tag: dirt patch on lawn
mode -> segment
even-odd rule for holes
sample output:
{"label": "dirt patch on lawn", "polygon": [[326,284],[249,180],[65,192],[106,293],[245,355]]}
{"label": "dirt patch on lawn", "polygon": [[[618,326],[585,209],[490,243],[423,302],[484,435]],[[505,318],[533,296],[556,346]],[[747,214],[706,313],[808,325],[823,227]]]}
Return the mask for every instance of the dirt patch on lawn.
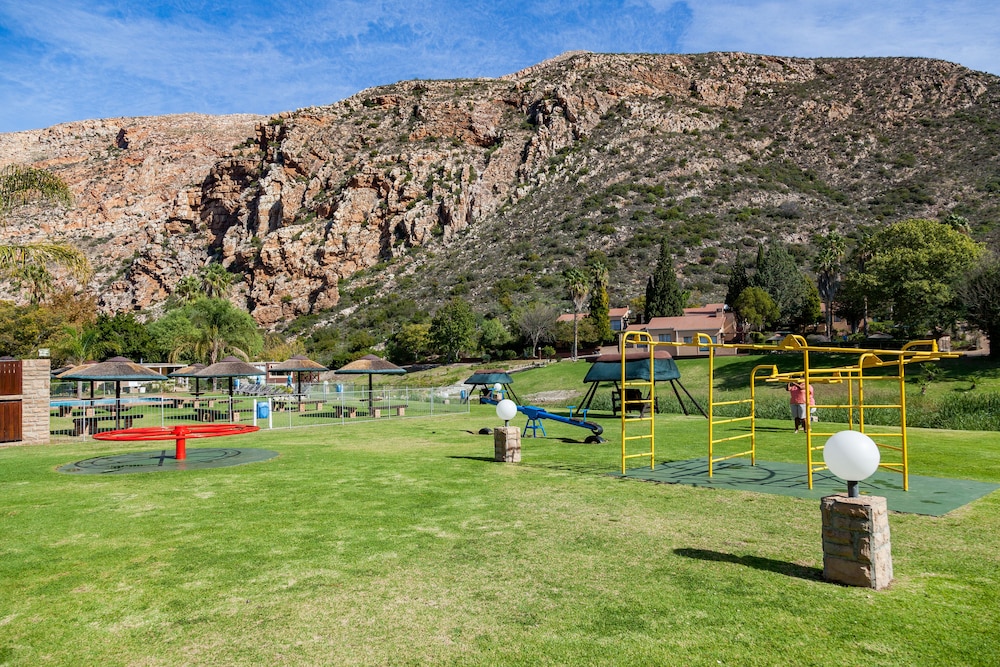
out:
{"label": "dirt patch on lawn", "polygon": [[524,400],[530,403],[564,403],[567,401],[573,400],[580,396],[580,392],[571,390],[554,390],[548,391],[540,392],[524,396]]}

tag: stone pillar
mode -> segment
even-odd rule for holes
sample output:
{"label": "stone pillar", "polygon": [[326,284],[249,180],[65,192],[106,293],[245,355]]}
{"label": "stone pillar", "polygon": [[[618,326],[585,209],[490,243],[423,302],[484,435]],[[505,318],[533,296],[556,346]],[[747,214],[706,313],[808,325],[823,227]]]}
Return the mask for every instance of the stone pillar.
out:
{"label": "stone pillar", "polygon": [[885,588],[890,584],[893,576],[887,504],[885,497],[867,496],[852,498],[842,494],[824,497],[821,501],[823,550],[824,558],[823,576],[827,580],[847,585],[872,588],[878,590]]}
{"label": "stone pillar", "polygon": [[22,422],[22,444],[47,444],[50,440],[50,359],[26,359],[22,361],[22,395],[9,397],[13,399],[21,398]]}
{"label": "stone pillar", "polygon": [[521,458],[521,437],[520,430],[516,427],[511,427],[507,426],[494,429],[494,443],[495,461],[502,462],[520,462]]}

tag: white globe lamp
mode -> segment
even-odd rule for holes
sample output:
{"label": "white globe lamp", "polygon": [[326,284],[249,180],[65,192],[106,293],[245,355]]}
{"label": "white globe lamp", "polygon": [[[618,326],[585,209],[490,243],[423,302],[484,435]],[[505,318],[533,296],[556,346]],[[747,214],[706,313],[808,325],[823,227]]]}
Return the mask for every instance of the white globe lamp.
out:
{"label": "white globe lamp", "polygon": [[828,468],[835,476],[848,482],[848,497],[859,497],[858,483],[872,475],[878,469],[880,462],[880,453],[877,445],[870,437],[860,432],[847,430],[836,433],[829,438],[825,444],[823,452],[824,460]]}
{"label": "white globe lamp", "polygon": [[505,427],[509,425],[509,421],[514,418],[517,413],[517,406],[515,402],[509,399],[503,399],[496,405],[496,413],[498,417],[504,421]]}

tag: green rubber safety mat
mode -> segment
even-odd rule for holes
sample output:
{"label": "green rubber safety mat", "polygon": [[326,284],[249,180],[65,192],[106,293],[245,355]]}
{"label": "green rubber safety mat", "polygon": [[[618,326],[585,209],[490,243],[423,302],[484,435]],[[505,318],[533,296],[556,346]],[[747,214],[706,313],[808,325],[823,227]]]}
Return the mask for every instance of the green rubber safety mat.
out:
{"label": "green rubber safety mat", "polygon": [[175,450],[171,448],[151,451],[120,454],[95,457],[60,466],[56,470],[61,473],[96,475],[194,470],[235,466],[268,460],[278,456],[278,452],[260,449],[238,448],[203,448],[187,449],[185,460],[175,459]]}
{"label": "green rubber safety mat", "polygon": [[[750,459],[733,459],[715,464],[712,478],[708,477],[707,458],[664,462],[651,468],[633,468],[626,471],[625,477],[631,479],[723,489],[750,491],[818,500],[825,496],[837,493],[846,493],[846,483],[825,470],[813,474],[813,490],[808,488],[805,465],[762,461],[758,460],[756,466],[750,466]],[[939,516],[963,506],[1000,488],[1000,484],[968,480],[928,477],[909,474],[909,491],[902,490],[902,474],[880,470],[871,477],[859,484],[860,494],[886,497],[889,511]]]}

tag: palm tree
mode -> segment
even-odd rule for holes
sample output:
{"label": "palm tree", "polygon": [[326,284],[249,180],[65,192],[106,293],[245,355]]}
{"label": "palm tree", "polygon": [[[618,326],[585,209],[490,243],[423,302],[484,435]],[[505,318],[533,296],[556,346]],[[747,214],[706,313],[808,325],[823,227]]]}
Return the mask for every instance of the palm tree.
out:
{"label": "palm tree", "polygon": [[170,356],[174,360],[181,358],[194,358],[211,364],[215,363],[225,356],[234,355],[245,360],[258,353],[262,347],[263,341],[255,323],[250,315],[238,309],[223,299],[202,298],[185,307],[192,328],[175,343],[175,347]]}
{"label": "palm tree", "polygon": [[586,303],[590,292],[590,282],[586,273],[577,268],[569,268],[562,273],[571,299],[574,305],[574,316],[573,325],[574,337],[572,355],[574,362],[577,358],[578,348],[578,331],[579,315],[583,307]]}
{"label": "palm tree", "polygon": [[89,360],[102,359],[110,352],[116,351],[116,345],[106,340],[102,340],[101,333],[98,329],[92,326],[82,326],[78,328],[71,325],[63,325],[62,334],[56,345],[56,351],[69,365],[77,365],[82,364]]}
{"label": "palm tree", "polygon": [[817,239],[818,252],[814,260],[814,266],[817,276],[817,288],[825,303],[826,333],[827,337],[833,337],[833,303],[841,284],[842,276],[842,268],[847,248],[846,239],[835,231]]}
{"label": "palm tree", "polygon": [[[90,360],[102,359],[110,352],[116,351],[116,344],[101,339],[101,331],[92,326],[82,326],[78,328],[72,325],[63,325],[62,334],[56,344],[55,351],[67,364],[74,366],[82,364]],[[77,382],[77,399],[83,399],[83,382]]]}
{"label": "palm tree", "polygon": [[855,292],[860,295],[862,306],[862,315],[861,319],[863,332],[866,338],[869,332],[868,328],[869,316],[868,311],[870,286],[865,278],[867,263],[872,259],[875,249],[873,239],[876,230],[871,226],[865,225],[860,225],[854,230],[856,241],[850,260],[853,266],[847,277],[846,284],[855,288]]}
{"label": "palm tree", "polygon": [[225,298],[235,278],[233,274],[229,272],[220,264],[215,263],[201,268],[200,275],[204,294],[210,298]]}
{"label": "palm tree", "polygon": [[40,304],[46,295],[51,292],[54,285],[53,275],[43,264],[27,264],[18,266],[10,272],[10,276],[21,289],[28,291],[30,304],[35,305]]}
{"label": "palm tree", "polygon": [[183,303],[191,302],[204,295],[201,280],[194,276],[188,275],[180,279],[174,288],[174,293]]}
{"label": "palm tree", "polygon": [[[0,244],[0,275],[6,275],[30,286],[33,300],[51,288],[52,280],[47,268],[47,264],[59,264],[78,277],[84,277],[88,272],[88,264],[85,256],[78,250],[66,244],[60,243],[37,242],[26,244]],[[46,170],[20,165],[10,165],[0,170],[0,224],[4,223],[8,213],[14,209],[30,202],[37,201],[54,204],[69,205],[73,200],[66,182]]]}

